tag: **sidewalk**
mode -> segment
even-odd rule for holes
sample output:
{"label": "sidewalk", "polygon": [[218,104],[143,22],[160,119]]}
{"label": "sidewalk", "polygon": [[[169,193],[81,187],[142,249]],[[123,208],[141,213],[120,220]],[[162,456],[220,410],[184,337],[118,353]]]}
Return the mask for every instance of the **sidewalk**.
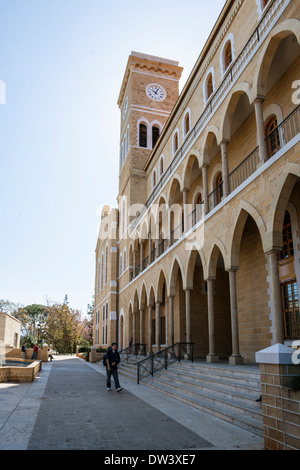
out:
{"label": "sidewalk", "polygon": [[0,384],[0,450],[116,450],[263,450],[263,439],[255,435],[163,395],[145,386],[136,384],[120,375],[120,380],[123,391],[118,393],[113,389],[110,393],[106,389],[105,370],[102,364],[91,364],[72,356],[57,356],[54,361],[43,365],[43,371],[33,384]]}

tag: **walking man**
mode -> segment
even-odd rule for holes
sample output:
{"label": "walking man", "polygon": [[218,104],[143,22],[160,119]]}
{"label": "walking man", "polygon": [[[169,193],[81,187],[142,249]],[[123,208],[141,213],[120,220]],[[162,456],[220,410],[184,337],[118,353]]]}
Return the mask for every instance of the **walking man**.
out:
{"label": "walking man", "polygon": [[117,350],[117,344],[113,343],[111,348],[109,348],[106,354],[106,358],[107,380],[107,390],[110,391],[111,389],[111,376],[113,376],[115,384],[116,391],[118,392],[122,391],[122,389],[119,383],[118,374],[118,365],[120,362],[120,358],[119,354]]}

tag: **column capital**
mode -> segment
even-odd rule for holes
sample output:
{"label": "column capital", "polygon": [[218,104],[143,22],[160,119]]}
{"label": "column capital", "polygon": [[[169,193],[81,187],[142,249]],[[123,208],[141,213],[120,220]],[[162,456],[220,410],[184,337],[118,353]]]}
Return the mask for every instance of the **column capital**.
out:
{"label": "column capital", "polygon": [[228,145],[229,143],[229,139],[223,138],[221,139],[223,140],[221,140],[219,145],[221,146],[224,145]]}
{"label": "column capital", "polygon": [[216,279],[217,278],[213,276],[209,276],[203,280],[207,281],[205,282],[211,281],[215,281]]}
{"label": "column capital", "polygon": [[258,102],[263,103],[265,101],[266,97],[262,95],[258,95],[258,97],[257,95],[253,101],[254,106],[255,104],[256,103]]}
{"label": "column capital", "polygon": [[266,252],[265,250],[265,254],[267,254],[267,255],[275,253],[278,254],[282,251],[282,248],[280,247],[272,247],[272,248],[267,250]]}
{"label": "column capital", "polygon": [[204,169],[208,169],[210,165],[207,163],[203,163],[200,168],[201,170]]}
{"label": "column capital", "polygon": [[225,270],[229,273],[232,273],[230,272],[236,273],[239,269],[239,267],[235,267],[233,266]]}

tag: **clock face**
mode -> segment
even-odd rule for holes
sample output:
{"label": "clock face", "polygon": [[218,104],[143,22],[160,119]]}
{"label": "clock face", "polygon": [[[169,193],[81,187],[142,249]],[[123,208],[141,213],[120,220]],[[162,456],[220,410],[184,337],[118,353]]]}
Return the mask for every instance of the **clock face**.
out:
{"label": "clock face", "polygon": [[127,112],[128,106],[128,98],[127,96],[125,102],[124,107],[123,114],[123,118],[124,120]]}
{"label": "clock face", "polygon": [[146,93],[149,98],[154,101],[163,101],[166,97],[166,93],[165,89],[161,86],[156,84],[149,84],[146,89]]}

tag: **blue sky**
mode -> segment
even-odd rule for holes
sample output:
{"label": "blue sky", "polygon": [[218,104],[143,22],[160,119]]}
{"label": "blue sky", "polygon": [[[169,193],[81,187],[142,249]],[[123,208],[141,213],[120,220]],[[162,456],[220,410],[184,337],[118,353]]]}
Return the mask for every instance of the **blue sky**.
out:
{"label": "blue sky", "polygon": [[100,0],[0,0],[0,79],[6,84],[6,104],[0,107],[0,298],[23,304],[45,303],[47,298],[60,302],[68,295],[70,306],[85,312],[94,292],[95,251],[100,207],[104,204],[115,206],[118,189],[119,135],[120,116],[117,101],[128,57],[133,50],[179,61],[184,70],[181,82],[182,89],[226,0],[205,1],[201,0],[154,0],[147,2],[118,0],[111,2]]}

